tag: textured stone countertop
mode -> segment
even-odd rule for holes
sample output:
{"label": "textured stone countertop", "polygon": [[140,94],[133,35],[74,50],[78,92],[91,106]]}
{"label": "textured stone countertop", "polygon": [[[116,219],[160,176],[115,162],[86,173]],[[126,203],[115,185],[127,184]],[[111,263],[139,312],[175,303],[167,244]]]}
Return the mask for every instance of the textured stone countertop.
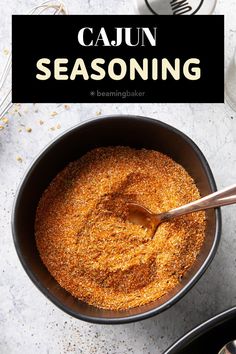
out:
{"label": "textured stone countertop", "polygon": [[[136,353],[161,353],[174,341],[188,330],[215,314],[236,304],[236,206],[223,208],[223,228],[222,241],[216,256],[206,273],[188,294],[172,308],[155,317],[138,323],[115,326],[109,326],[90,324],[72,318],[57,308],[42,295],[31,282],[23,270],[16,255],[12,239],[10,220],[13,200],[18,184],[29,165],[42,148],[63,131],[84,120],[97,115],[123,113],[150,116],[171,124],[190,136],[200,147],[210,164],[219,187],[235,183],[236,167],[236,115],[227,104],[114,104],[73,104],[66,110],[64,106],[50,105],[22,105],[17,112],[7,115],[9,121],[0,132],[0,275],[0,354],[86,353],[94,353]],[[36,2],[25,0],[0,0],[0,72],[7,58],[7,52],[10,48],[11,22],[11,14],[26,13]],[[120,14],[135,13],[132,1],[124,0],[66,0],[69,11],[74,14],[112,14],[116,13]],[[219,0],[215,12],[221,14],[225,14],[226,67],[236,44],[236,0]]]}

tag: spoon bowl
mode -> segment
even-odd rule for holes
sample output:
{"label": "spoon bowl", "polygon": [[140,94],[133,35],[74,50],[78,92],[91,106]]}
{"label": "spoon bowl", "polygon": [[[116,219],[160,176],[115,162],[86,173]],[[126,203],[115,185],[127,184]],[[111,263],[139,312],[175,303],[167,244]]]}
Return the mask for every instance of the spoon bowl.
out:
{"label": "spoon bowl", "polygon": [[224,346],[219,352],[218,354],[236,354],[236,340],[232,340],[234,341],[231,341]]}
{"label": "spoon bowl", "polygon": [[160,222],[161,224],[161,218],[159,221],[159,214],[155,214],[153,213],[148,209],[136,203],[129,202],[128,204],[127,202],[127,208],[128,212],[127,215],[127,219],[134,224],[140,225],[141,226],[145,229],[149,230],[154,234],[159,224]]}
{"label": "spoon bowl", "polygon": [[135,224],[141,225],[144,228],[149,230],[151,234],[152,239],[158,227],[162,222],[167,221],[176,217],[184,215],[190,213],[208,209],[232,204],[236,203],[236,184],[231,186],[210,194],[200,199],[179,207],[166,212],[161,213],[157,214],[153,213],[145,207],[136,203],[131,202],[127,203],[127,220]]}

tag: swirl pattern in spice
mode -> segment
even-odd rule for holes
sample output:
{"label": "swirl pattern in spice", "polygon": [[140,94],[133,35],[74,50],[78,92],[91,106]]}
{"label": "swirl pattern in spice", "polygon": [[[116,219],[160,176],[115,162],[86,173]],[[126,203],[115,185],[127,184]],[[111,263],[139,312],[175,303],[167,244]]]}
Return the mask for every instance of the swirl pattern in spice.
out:
{"label": "swirl pattern in spice", "polygon": [[193,180],[182,166],[160,152],[142,149],[121,147],[103,147],[92,150],[78,160],[71,163],[55,177],[43,194],[38,205],[35,224],[36,242],[41,258],[49,271],[59,284],[74,296],[97,307],[116,310],[125,309],[143,305],[162,297],[176,286],[187,271],[194,263],[204,241],[205,229],[205,212],[200,212],[186,215],[160,225],[152,240],[148,232],[140,226],[128,222],[125,217],[127,201],[135,201],[157,213],[174,208],[200,198],[199,192]]}

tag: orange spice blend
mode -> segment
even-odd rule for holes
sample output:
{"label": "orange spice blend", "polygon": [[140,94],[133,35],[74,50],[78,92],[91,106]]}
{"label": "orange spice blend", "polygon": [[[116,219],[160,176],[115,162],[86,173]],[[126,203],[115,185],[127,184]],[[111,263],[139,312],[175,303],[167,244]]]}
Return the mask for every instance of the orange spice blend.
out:
{"label": "orange spice blend", "polygon": [[71,163],[55,177],[42,196],[37,209],[35,225],[36,243],[43,262],[49,271],[59,284],[74,296],[88,303],[101,308],[117,310],[126,309],[146,304],[163,296],[175,287],[189,268],[193,265],[204,241],[205,229],[205,212],[193,213],[159,225],[153,240],[148,232],[139,225],[135,225],[125,220],[125,207],[127,201],[135,201],[156,213],[166,211],[200,198],[199,192],[193,180],[182,166],[160,152],[142,149],[138,150],[122,146],[97,148],[91,151],[78,160]]}

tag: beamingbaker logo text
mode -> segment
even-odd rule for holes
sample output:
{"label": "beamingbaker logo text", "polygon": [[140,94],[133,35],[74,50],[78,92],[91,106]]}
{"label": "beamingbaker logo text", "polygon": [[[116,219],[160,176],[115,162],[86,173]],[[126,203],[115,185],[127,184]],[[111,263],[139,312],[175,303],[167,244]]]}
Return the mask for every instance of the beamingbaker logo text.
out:
{"label": "beamingbaker logo text", "polygon": [[213,8],[212,4],[215,0],[138,0],[139,5],[141,1],[145,1],[146,7],[147,5],[148,10],[154,14],[159,14],[182,15],[207,14],[211,12]]}

